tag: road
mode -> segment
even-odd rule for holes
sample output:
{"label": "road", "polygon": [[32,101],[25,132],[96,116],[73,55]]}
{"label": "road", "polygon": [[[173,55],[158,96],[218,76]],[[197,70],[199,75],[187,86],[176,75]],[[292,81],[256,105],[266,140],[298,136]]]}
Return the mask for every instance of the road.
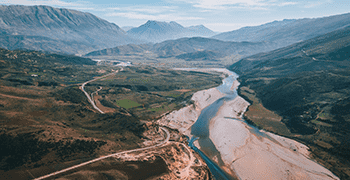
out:
{"label": "road", "polygon": [[[35,180],[39,180],[47,178],[75,169],[83,166],[89,164],[96,162],[100,160],[115,156],[122,154],[129,153],[133,152],[146,150],[164,145],[168,143],[170,138],[170,134],[168,130],[166,128],[160,127],[161,130],[165,132],[166,136],[165,140],[158,144],[148,147],[141,148],[130,150],[120,152],[104,156],[85,162],[68,168],[58,171],[52,173],[35,179]],[[94,107],[96,109],[101,113],[105,113],[97,107],[89,95],[84,89],[84,87],[86,84],[97,80],[111,75],[117,73],[118,71],[111,73],[103,76],[86,82],[82,84],[81,88],[89,100],[90,102]],[[123,70],[122,68],[121,71]]]}
{"label": "road", "polygon": [[[104,114],[104,112],[96,106],[93,100],[90,96],[85,90],[85,88],[84,90],[85,85],[89,83],[103,78],[117,73],[119,72],[119,70],[114,71],[116,72],[110,73],[109,74],[93,79],[83,83],[80,87],[80,88],[84,93],[93,107],[102,114]],[[122,68],[120,71],[122,71],[124,69]]]}
{"label": "road", "polygon": [[101,89],[102,91],[102,87],[99,87],[101,88],[96,91],[92,93],[91,94],[91,98],[93,101],[94,97],[93,99],[93,94],[97,94]]}
{"label": "road", "polygon": [[168,130],[162,127],[159,128],[164,131],[166,134],[166,136],[165,140],[158,144],[153,146],[142,148],[134,149],[116,153],[104,156],[88,161],[71,167],[46,175],[35,179],[36,180],[40,180],[66,172],[83,166],[89,164],[111,157],[123,154],[128,153],[139,151],[141,151],[157,147],[167,144],[170,138],[170,134]]}

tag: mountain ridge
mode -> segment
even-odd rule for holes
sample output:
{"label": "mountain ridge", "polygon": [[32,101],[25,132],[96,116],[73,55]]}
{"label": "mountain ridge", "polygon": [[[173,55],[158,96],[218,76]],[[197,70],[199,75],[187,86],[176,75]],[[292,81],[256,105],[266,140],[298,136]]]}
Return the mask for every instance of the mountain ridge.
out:
{"label": "mountain ridge", "polygon": [[250,26],[241,28],[237,30],[221,33],[212,37],[212,38],[221,40],[230,41],[270,41],[279,44],[279,47],[283,47],[294,43],[313,38],[320,35],[328,33],[335,30],[343,28],[350,25],[350,13],[336,15],[318,18],[289,19],[286,19],[282,21],[275,21],[257,26]]}
{"label": "mountain ridge", "polygon": [[[200,51],[211,51],[206,55],[210,55],[210,59],[217,59],[222,57],[229,56],[234,54],[238,54],[246,56],[251,55],[258,52],[263,52],[271,50],[275,48],[273,44],[271,44],[264,42],[228,42],[214,39],[199,37],[192,37],[190,38],[182,38],[174,40],[167,40],[160,43],[152,44],[135,45],[131,45],[122,46],[96,51],[91,52],[83,56],[116,56],[126,54],[148,53],[151,52],[155,54],[160,58],[175,57],[181,58],[186,57],[186,59],[190,60],[189,57],[196,57],[204,58],[206,57],[196,56],[196,52],[204,56],[207,53]],[[135,52],[130,48],[126,48],[126,46],[130,46],[137,47]],[[119,51],[116,49],[127,49],[130,51]],[[195,54],[188,54],[193,53]]]}
{"label": "mountain ridge", "polygon": [[160,21],[148,20],[146,23],[141,25],[141,26],[133,28],[127,31],[128,35],[137,39],[141,39],[150,42],[157,43],[168,40],[177,39],[185,37],[190,37],[197,36],[208,37],[214,35],[215,33],[203,25],[199,25],[195,26],[185,27],[181,25],[174,21],[170,21],[169,23]]}
{"label": "mountain ridge", "polygon": [[[247,99],[251,100],[251,105],[245,115],[246,119],[262,128],[275,133],[279,132],[283,135],[300,141],[309,146],[312,152],[316,155],[316,159],[325,164],[325,166],[338,175],[340,179],[349,179],[349,170],[350,160],[348,155],[350,138],[349,139],[350,115],[348,109],[350,105],[350,30],[349,26],[317,37],[268,52],[261,53],[244,58],[230,66],[229,69],[238,73],[240,76],[238,80],[241,82],[239,93]],[[267,117],[261,110],[261,105],[269,110],[282,117],[280,121]],[[281,126],[287,127],[289,132],[285,131]]]}
{"label": "mountain ridge", "polygon": [[[1,4],[0,9],[0,31],[2,36],[7,37],[20,35],[24,37],[33,36],[39,36],[52,39],[52,43],[48,44],[49,47],[45,47],[34,49],[35,50],[40,50],[49,51],[52,49],[66,53],[77,54],[96,49],[100,49],[113,46],[131,43],[139,43],[140,41],[128,37],[125,32],[117,25],[102,19],[90,13],[82,12],[74,10],[61,8],[55,8],[48,6],[34,6],[12,5],[6,6]],[[52,48],[55,44],[55,40],[58,44],[63,42],[68,47],[60,46],[62,48]],[[24,43],[22,48],[26,48],[30,49],[31,44]],[[70,45],[70,42],[75,42],[79,44],[78,47]],[[4,41],[1,46],[11,49],[11,47],[7,47]],[[22,41],[26,41],[25,37]]]}

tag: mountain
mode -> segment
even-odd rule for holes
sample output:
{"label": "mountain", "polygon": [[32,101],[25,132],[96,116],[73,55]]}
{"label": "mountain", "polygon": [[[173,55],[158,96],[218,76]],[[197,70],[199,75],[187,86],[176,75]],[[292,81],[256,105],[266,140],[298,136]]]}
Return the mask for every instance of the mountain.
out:
{"label": "mountain", "polygon": [[212,37],[213,38],[226,41],[250,41],[254,42],[267,41],[273,42],[282,47],[305,40],[313,38],[350,25],[350,13],[345,14],[326,17],[309,19],[310,18],[300,19],[293,19],[280,21],[276,21],[265,24],[258,26],[243,27],[243,28],[236,30],[219,34]]}
{"label": "mountain", "polygon": [[163,57],[169,57],[176,56],[181,54],[197,52],[198,51],[202,51],[206,50],[215,52],[218,55],[222,56],[226,56],[235,54],[239,54],[245,56],[254,54],[260,52],[268,51],[275,48],[268,43],[262,42],[227,42],[208,38],[196,37],[191,38],[183,38],[175,40],[170,40],[155,44],[152,49],[158,56]]}
{"label": "mountain", "polygon": [[187,61],[218,61],[217,58],[221,56],[220,55],[216,55],[218,54],[212,51],[203,50],[205,51],[198,51],[190,53],[187,53],[176,56],[176,58],[181,59],[183,59]]}
{"label": "mountain", "polygon": [[176,39],[186,37],[201,36],[206,37],[214,34],[215,33],[210,30],[203,25],[188,27],[190,28],[186,28],[179,24],[173,21],[169,22],[151,21],[149,20],[144,24],[136,28],[133,28],[127,31],[127,34],[131,37],[142,40],[155,43],[165,41],[165,40]]}
{"label": "mountain", "polygon": [[134,45],[128,45],[96,51],[90,52],[84,56],[116,56],[126,54],[152,53],[156,54],[160,58],[175,57],[180,59],[193,60],[206,59],[206,55],[208,59],[216,60],[223,57],[235,55],[239,55],[246,56],[261,52],[265,52],[276,48],[272,45],[265,42],[227,42],[214,39],[198,37],[193,37],[191,38],[183,38],[175,40],[169,40],[159,43],[154,44]]}
{"label": "mountain", "polygon": [[[230,70],[237,72],[240,75],[239,80],[241,84],[239,93],[252,102],[252,105],[245,114],[245,118],[265,129],[301,141],[310,147],[316,158],[342,179],[349,179],[350,161],[348,154],[350,150],[350,130],[350,109],[350,26],[349,26],[314,38],[266,53],[262,53],[245,58],[230,66]],[[282,121],[278,121],[274,118],[266,117],[266,113],[258,113],[262,111],[261,104],[265,107],[282,117]],[[286,126],[289,132],[282,130],[281,126]]]}
{"label": "mountain", "polygon": [[127,44],[129,45],[125,45],[112,48],[104,49],[96,51],[91,52],[85,55],[86,56],[112,56],[133,54],[144,53],[150,50],[152,46],[151,44],[143,44],[139,45],[131,44]]}
{"label": "mountain", "polygon": [[136,28],[133,26],[124,26],[120,28],[123,29],[125,32],[133,28]]}
{"label": "mountain", "polygon": [[187,29],[201,36],[206,37],[210,37],[215,35],[218,33],[216,33],[203,25],[196,25],[198,26],[193,26],[187,27]]}
{"label": "mountain", "polygon": [[[320,70],[335,69],[350,66],[346,63],[350,60],[349,56],[350,40],[350,25],[348,27],[338,30],[298,43],[282,48],[270,52],[257,54],[243,59],[231,66],[230,69],[240,74],[245,74],[245,76],[249,75],[253,76],[267,74],[275,74],[272,76],[282,76],[303,71],[311,71]],[[294,67],[298,64],[297,68]]]}
{"label": "mountain", "polygon": [[112,23],[110,23],[91,14],[68,9],[55,8],[47,6],[32,6],[12,5],[8,6],[0,5],[0,31],[1,47],[12,49],[16,48],[60,52],[75,54],[85,53],[92,50],[101,49],[131,43],[137,43],[140,41],[128,37],[124,31],[118,26]]}

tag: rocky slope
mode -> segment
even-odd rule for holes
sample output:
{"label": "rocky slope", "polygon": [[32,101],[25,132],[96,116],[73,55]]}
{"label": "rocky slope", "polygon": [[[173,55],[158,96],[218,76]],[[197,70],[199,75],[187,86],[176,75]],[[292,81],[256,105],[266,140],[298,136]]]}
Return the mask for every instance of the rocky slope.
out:
{"label": "rocky slope", "polygon": [[74,10],[57,8],[46,6],[33,6],[11,5],[10,6],[0,5],[0,31],[1,47],[9,49],[30,49],[54,52],[61,52],[74,54],[85,53],[92,50],[101,49],[131,43],[137,43],[138,41],[128,37],[122,29],[118,26],[116,24],[110,23],[91,14]]}

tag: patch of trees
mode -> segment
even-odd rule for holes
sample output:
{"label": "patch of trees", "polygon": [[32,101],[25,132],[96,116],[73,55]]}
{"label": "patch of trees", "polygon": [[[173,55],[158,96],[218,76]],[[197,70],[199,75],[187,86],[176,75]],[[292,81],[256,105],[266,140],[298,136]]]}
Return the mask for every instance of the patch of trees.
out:
{"label": "patch of trees", "polygon": [[60,158],[65,159],[68,157],[72,156],[73,154],[82,153],[87,153],[88,155],[92,155],[96,149],[100,147],[105,144],[107,143],[103,141],[95,141],[89,140],[91,141],[81,140],[78,139],[72,142],[69,141],[67,142],[60,141],[56,143],[56,148],[55,146],[56,153]]}
{"label": "patch of trees", "polygon": [[38,82],[38,86],[58,86],[59,84],[58,83],[53,81],[49,82],[44,81],[42,82]]}
{"label": "patch of trees", "polygon": [[7,81],[13,82],[25,85],[33,85],[33,83],[28,81],[28,80],[14,79],[7,79]]}
{"label": "patch of trees", "polygon": [[21,134],[16,136],[12,136],[7,134],[0,134],[0,170],[9,170],[27,163],[28,162],[35,162],[40,160],[42,156],[46,155],[49,151],[49,147],[54,147],[53,144],[49,143],[42,142],[34,138],[33,139],[33,135],[27,134]]}
{"label": "patch of trees", "polygon": [[85,95],[80,89],[71,87],[66,87],[66,88],[59,90],[58,91],[53,93],[52,96],[56,97],[56,100],[61,100],[67,102],[69,101],[73,103],[80,103],[85,102],[83,103],[88,103],[87,99]]}
{"label": "patch of trees", "polygon": [[96,142],[94,141],[78,140],[65,142],[61,141],[57,142],[47,142],[41,141],[34,137],[34,135],[29,133],[19,134],[15,136],[4,133],[0,135],[0,169],[7,171],[26,164],[34,163],[42,159],[42,157],[46,155],[50,152],[55,151],[57,156],[62,159],[69,157],[77,153],[84,153],[90,155],[92,155],[96,149],[105,144],[107,142],[99,141]]}
{"label": "patch of trees", "polygon": [[139,137],[142,137],[142,133],[145,131],[145,127],[143,126],[138,118],[134,116],[129,116],[119,113],[116,113],[112,114],[101,114],[99,118],[95,120],[90,121],[95,124],[96,124],[97,127],[93,128],[86,128],[86,129],[103,131],[107,133],[114,133],[131,132],[135,135]]}
{"label": "patch of trees", "polygon": [[37,51],[23,50],[16,50],[12,51],[0,48],[0,58],[6,61],[7,60],[12,62],[10,63],[17,63],[20,65],[22,62],[22,60],[27,61],[28,59],[42,63],[48,64],[59,63],[67,65],[96,65],[96,62],[88,58],[84,58],[76,56],[70,55],[65,55],[53,54],[45,53]]}

